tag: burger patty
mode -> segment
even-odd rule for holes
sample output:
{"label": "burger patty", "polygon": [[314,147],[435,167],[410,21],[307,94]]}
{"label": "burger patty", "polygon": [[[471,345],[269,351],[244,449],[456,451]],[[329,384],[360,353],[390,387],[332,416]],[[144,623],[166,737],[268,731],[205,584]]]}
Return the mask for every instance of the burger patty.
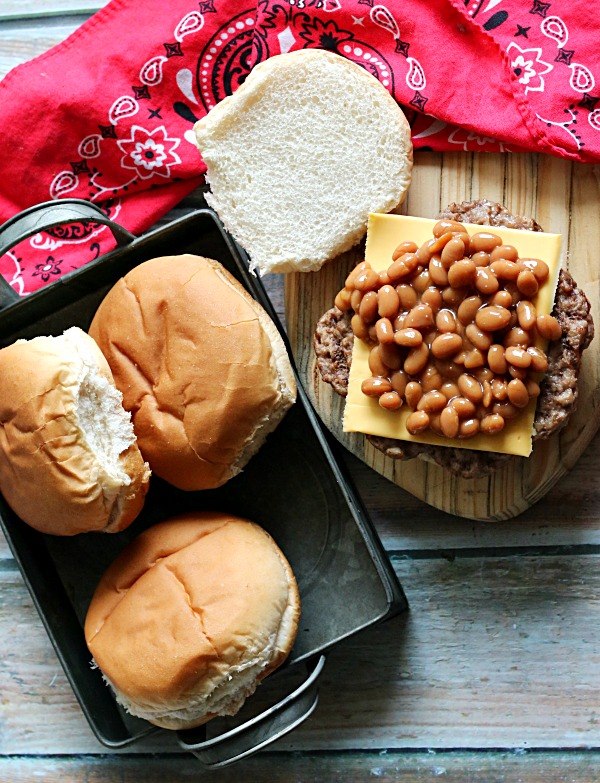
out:
{"label": "burger patty", "polygon": [[[575,407],[578,395],[577,380],[583,351],[592,340],[594,331],[589,302],[568,271],[561,268],[553,312],[562,329],[562,339],[550,344],[548,351],[549,368],[542,381],[536,409],[533,440],[544,439],[563,428]],[[468,479],[489,474],[514,457],[510,455],[417,443],[376,436],[366,435],[369,441],[388,456],[398,459],[410,459],[418,457],[435,462],[452,473]],[[350,323],[352,313],[344,313],[335,306],[323,315],[317,325],[314,341],[318,369],[323,380],[331,385],[338,394],[346,397],[354,337]],[[451,204],[437,219],[451,219],[466,223],[538,231],[543,230],[534,220],[512,214],[502,205],[484,200]]]}

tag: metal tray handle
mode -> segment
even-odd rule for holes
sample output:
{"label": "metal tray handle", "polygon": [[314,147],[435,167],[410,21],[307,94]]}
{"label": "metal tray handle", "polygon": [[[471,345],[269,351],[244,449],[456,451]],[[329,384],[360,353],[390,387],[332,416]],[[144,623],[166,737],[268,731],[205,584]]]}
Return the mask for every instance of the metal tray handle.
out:
{"label": "metal tray handle", "polygon": [[[0,257],[20,242],[42,231],[70,223],[85,223],[89,222],[100,223],[108,226],[119,246],[125,246],[135,239],[134,235],[107,217],[97,205],[81,199],[63,199],[53,202],[46,202],[32,206],[11,218],[0,226]],[[0,275],[0,310],[20,300],[20,296],[4,278]]]}
{"label": "metal tray handle", "polygon": [[211,739],[198,742],[193,741],[195,730],[183,731],[178,732],[178,740],[181,747],[193,753],[206,768],[219,768],[228,765],[252,754],[288,733],[311,715],[318,703],[318,680],[324,668],[325,656],[321,656],[307,663],[308,676],[294,691],[260,714],[231,730]]}

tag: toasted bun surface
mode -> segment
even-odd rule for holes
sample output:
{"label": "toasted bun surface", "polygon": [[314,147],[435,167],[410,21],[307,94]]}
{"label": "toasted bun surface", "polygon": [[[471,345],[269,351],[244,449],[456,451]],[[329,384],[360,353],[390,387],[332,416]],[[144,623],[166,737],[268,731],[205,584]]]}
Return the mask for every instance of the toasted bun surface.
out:
{"label": "toasted bun surface", "polygon": [[219,487],[242,469],[295,400],[296,388],[293,373],[281,336],[263,309],[217,261],[191,255],[157,258],[139,265],[113,287],[97,311],[89,330],[108,360],[118,388],[123,392],[125,410],[131,411],[140,449],[155,474],[186,491]]}
{"label": "toasted bun surface", "polygon": [[230,231],[250,255],[253,266],[264,272],[310,271],[318,269],[326,262],[359,242],[366,232],[369,212],[390,212],[402,202],[410,183],[412,168],[412,146],[410,128],[404,114],[383,85],[361,67],[336,54],[321,49],[306,49],[270,58],[254,68],[242,86],[231,96],[224,99],[195,125],[197,144],[207,168],[207,178],[212,192],[205,196]]}
{"label": "toasted bun surface", "polygon": [[130,544],[111,565],[97,587],[85,621],[85,638],[96,662],[113,689],[119,702],[131,713],[166,728],[179,729],[200,725],[216,715],[234,715],[259,682],[285,660],[295,640],[300,610],[298,590],[289,564],[271,537],[259,526],[228,514],[203,512],[183,515],[148,529]]}
{"label": "toasted bun surface", "polygon": [[70,328],[60,337],[37,337],[28,341],[19,341],[0,351],[0,489],[11,507],[25,522],[42,532],[59,535],[71,535],[88,531],[116,532],[128,526],[141,510],[151,474],[137,447],[130,417],[122,407],[122,394],[115,388],[109,366],[93,340],[79,328]]}

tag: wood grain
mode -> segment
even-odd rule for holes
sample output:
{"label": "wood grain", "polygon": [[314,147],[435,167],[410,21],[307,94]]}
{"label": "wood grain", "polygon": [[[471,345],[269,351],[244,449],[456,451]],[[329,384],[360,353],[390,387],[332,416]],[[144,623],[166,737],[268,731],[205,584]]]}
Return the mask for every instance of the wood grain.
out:
{"label": "wood grain", "polygon": [[[293,352],[312,401],[327,427],[346,448],[383,476],[434,507],[461,517],[480,520],[507,520],[519,515],[543,497],[556,482],[572,468],[594,436],[600,423],[599,341],[595,340],[585,355],[579,388],[582,401],[566,429],[546,441],[537,442],[530,459],[516,459],[490,477],[474,480],[455,478],[438,466],[415,460],[405,462],[385,457],[361,435],[344,433],[341,426],[344,402],[319,376],[312,344],[312,337],[318,317],[330,307],[349,270],[363,254],[361,247],[329,264],[317,273],[287,275],[285,282],[286,317]],[[600,196],[600,167],[577,164],[540,155],[478,155],[417,153],[412,185],[402,211],[413,216],[434,217],[443,206],[451,202],[486,197],[500,200],[516,213],[534,216],[546,229],[563,234],[564,262],[589,297],[596,323],[600,312],[595,249],[600,243],[600,224],[593,213]]]}
{"label": "wood grain", "polygon": [[[600,555],[528,557],[483,557],[476,555],[451,558],[392,557],[411,604],[410,613],[350,638],[330,652],[320,688],[320,704],[312,717],[273,747],[280,751],[541,748],[600,748]],[[92,736],[16,570],[0,570],[0,639],[4,640],[0,665],[0,754],[44,754],[97,753],[103,750]],[[127,753],[173,751],[177,749],[168,731],[131,746]]]}
{"label": "wood grain", "polygon": [[221,783],[238,783],[242,781],[281,783],[300,781],[304,783],[353,783],[360,781],[423,783],[438,780],[445,783],[565,783],[576,780],[594,781],[600,779],[600,754],[595,752],[509,753],[494,752],[485,754],[465,752],[439,753],[396,753],[387,751],[380,753],[369,752],[349,754],[331,753],[307,754],[298,752],[293,754],[271,753],[245,760],[234,766],[210,773],[203,771],[192,757],[178,759],[149,756],[138,758],[112,758],[58,759],[52,758],[8,759],[0,762],[0,783],[29,783],[33,780],[42,780],[47,783],[137,783],[142,779],[146,783],[179,783],[183,780],[217,780]]}

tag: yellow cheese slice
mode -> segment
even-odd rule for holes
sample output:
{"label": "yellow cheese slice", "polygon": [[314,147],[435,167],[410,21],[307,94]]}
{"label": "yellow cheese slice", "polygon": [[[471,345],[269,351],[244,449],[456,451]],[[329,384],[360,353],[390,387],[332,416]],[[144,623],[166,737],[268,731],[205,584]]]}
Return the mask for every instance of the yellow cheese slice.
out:
{"label": "yellow cheese slice", "polygon": [[[362,341],[355,338],[343,424],[343,431],[364,433],[407,441],[527,456],[531,453],[536,400],[532,399],[520,416],[507,422],[503,431],[496,435],[479,434],[469,439],[448,439],[429,431],[412,436],[406,429],[406,420],[412,411],[405,405],[398,411],[393,412],[382,409],[377,400],[364,395],[361,390],[362,381],[372,375],[368,366],[369,347]],[[501,237],[503,243],[515,246],[521,258],[541,258],[548,264],[550,271],[549,278],[541,287],[533,301],[538,314],[552,312],[560,267],[561,235],[548,233],[464,224],[470,234],[482,231],[490,231]],[[436,220],[390,214],[371,214],[369,218],[365,259],[378,272],[389,267],[394,249],[401,241],[414,241],[419,246],[432,237],[432,230]],[[544,351],[547,347],[547,342],[538,338],[535,343]]]}

